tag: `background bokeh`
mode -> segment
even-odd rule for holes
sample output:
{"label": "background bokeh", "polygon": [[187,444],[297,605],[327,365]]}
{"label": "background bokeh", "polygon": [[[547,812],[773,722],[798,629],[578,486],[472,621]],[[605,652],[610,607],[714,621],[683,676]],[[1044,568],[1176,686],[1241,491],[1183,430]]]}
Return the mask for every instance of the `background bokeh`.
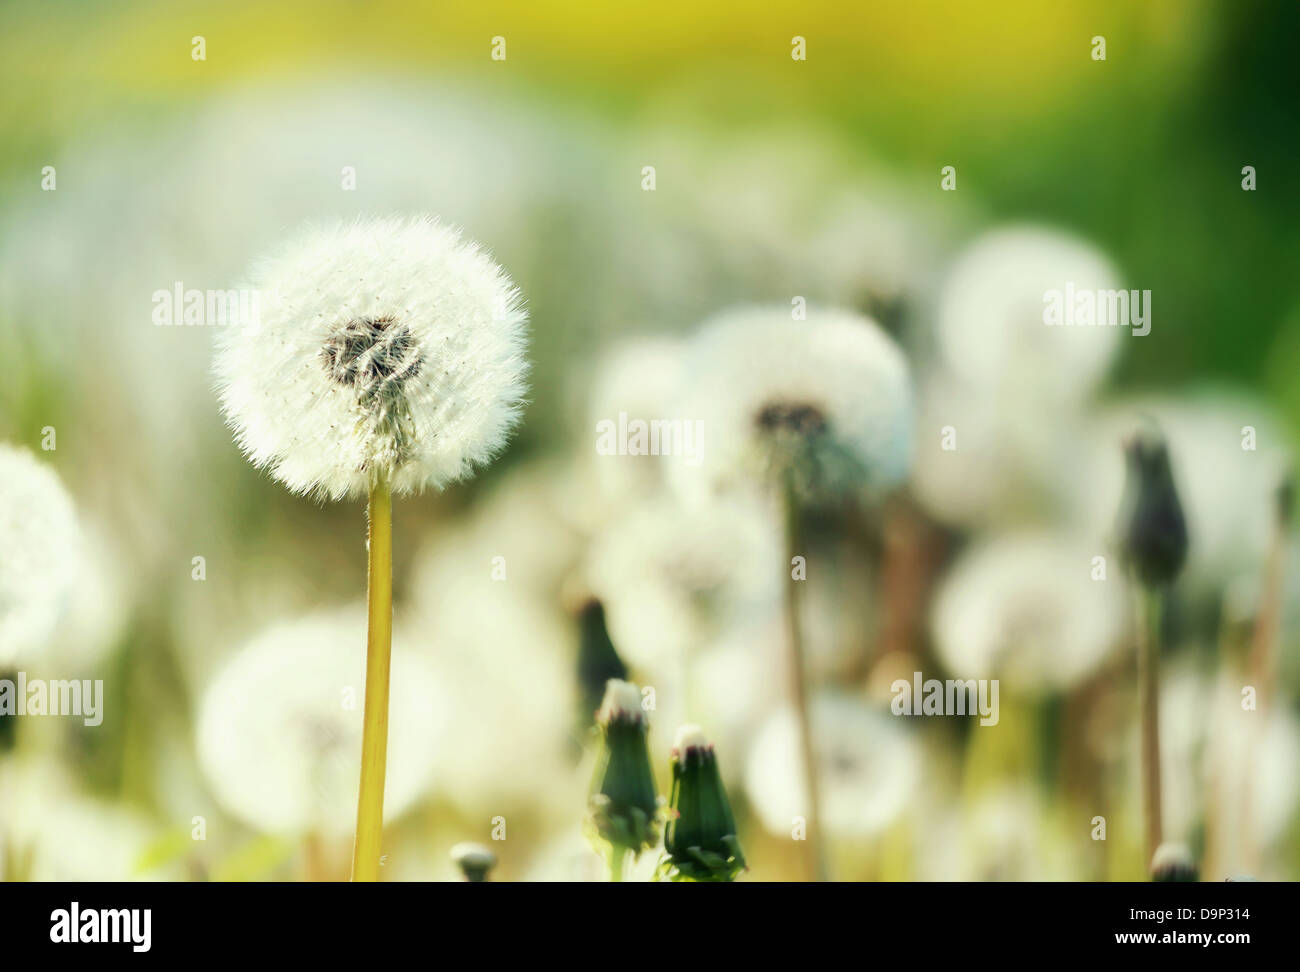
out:
{"label": "background bokeh", "polygon": [[[1287,574],[1270,703],[1249,721],[1236,710],[1271,553],[1295,546],[1274,531],[1271,499],[1300,425],[1300,248],[1295,46],[1300,10],[1286,2],[742,4],[224,2],[91,4],[7,3],[0,53],[0,441],[26,446],[60,475],[87,536],[63,620],[44,651],[8,663],[36,677],[105,679],[105,723],[26,719],[0,756],[0,862],[12,877],[339,878],[348,868],[346,721],[333,690],[350,660],[329,638],[358,647],[365,563],[362,507],[299,500],[244,462],[223,425],[210,384],[211,330],[153,325],[155,290],[235,287],[252,259],[304,223],[374,212],[434,212],[489,248],[522,289],[532,315],[532,403],[506,455],[470,483],[396,507],[397,641],[411,656],[408,733],[409,792],[386,833],[389,879],[449,879],[448,847],[508,821],[498,877],[514,880],[599,877],[580,827],[590,761],[578,648],[594,637],[588,598],[603,602],[610,638],[634,678],[659,690],[652,737],[662,789],[674,724],[690,715],[715,735],[755,880],[798,875],[785,826],[798,774],[782,701],[778,576],[765,575],[766,518],[738,501],[705,517],[681,509],[658,464],[596,455],[593,422],[619,413],[665,414],[680,397],[682,349],[703,319],[736,303],[843,305],[874,315],[907,352],[917,390],[916,456],[911,482],[880,507],[829,514],[809,526],[818,571],[806,594],[834,876],[841,879],[1141,878],[1131,625],[1118,568],[1104,596],[1070,571],[1108,549],[1121,438],[1143,414],[1167,432],[1192,528],[1192,558],[1175,594],[1165,659],[1166,830],[1192,847],[1210,880],[1240,873],[1293,880],[1300,866],[1296,639],[1300,578]],[[1041,313],[1039,275],[1084,265],[1154,296],[1151,335],[1087,331],[1084,344],[1019,342],[1012,324]],[[909,672],[1002,679],[1000,726],[890,717],[888,683]],[[275,720],[285,698],[327,711],[302,732]],[[228,675],[261,644],[268,655],[247,679]],[[310,640],[331,667],[313,695]],[[963,436],[955,459],[938,450],[943,425]],[[957,167],[957,192],[939,190],[944,165]],[[792,36],[807,37],[807,61],[790,59]],[[1258,170],[1257,191],[1241,190],[1243,165]],[[1258,452],[1240,448],[1245,425],[1258,430]],[[505,556],[510,580],[491,580],[494,556]],[[1107,60],[1090,58],[1092,36],[1106,36]],[[1097,814],[1109,821],[1105,843],[1090,838]],[[42,167],[56,167],[57,190],[42,191]]]}

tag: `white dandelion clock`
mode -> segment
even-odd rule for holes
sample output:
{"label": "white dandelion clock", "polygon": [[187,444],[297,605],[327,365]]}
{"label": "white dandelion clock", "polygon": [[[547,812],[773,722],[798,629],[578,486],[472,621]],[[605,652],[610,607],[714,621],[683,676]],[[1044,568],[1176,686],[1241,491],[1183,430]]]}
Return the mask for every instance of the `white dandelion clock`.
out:
{"label": "white dandelion clock", "polygon": [[253,283],[260,295],[257,319],[227,330],[220,339],[216,369],[223,407],[239,443],[251,460],[296,492],[334,499],[369,497],[369,612],[364,742],[353,871],[355,880],[377,880],[380,863],[392,616],[392,496],[439,488],[465,477],[500,451],[518,418],[525,386],[525,315],[517,292],[501,268],[477,247],[429,217],[374,219],[309,231],[258,266]]}
{"label": "white dandelion clock", "polygon": [[1097,671],[1124,640],[1126,612],[1121,585],[1098,577],[1093,561],[1096,544],[1047,533],[1007,534],[975,545],[957,561],[937,593],[932,623],[936,650],[946,670],[957,679],[999,679],[1008,689],[1024,692],[1067,689]]}
{"label": "white dandelion clock", "polygon": [[[700,444],[685,437],[689,430],[679,412],[678,394],[685,342],[677,338],[657,336],[624,339],[605,352],[597,362],[587,406],[588,431],[596,434],[596,450],[590,461],[595,466],[591,476],[606,504],[623,502],[627,496],[656,495],[666,480],[666,464],[689,460],[688,452]],[[667,448],[651,449],[651,442],[637,442],[634,423],[666,422],[672,438]],[[631,436],[619,442],[619,429],[634,429]]]}
{"label": "white dandelion clock", "polygon": [[808,309],[807,320],[794,320],[788,307],[754,307],[729,310],[707,321],[692,342],[684,372],[686,392],[682,413],[704,422],[700,467],[677,463],[673,467],[684,487],[719,488],[755,479],[789,483],[803,496],[823,497],[862,487],[888,488],[900,482],[909,470],[912,436],[912,392],[908,366],[898,346],[870,319],[847,310]]}
{"label": "white dandelion clock", "polygon": [[605,605],[610,634],[620,654],[640,671],[672,675],[688,655],[712,648],[748,617],[770,614],[779,602],[779,573],[772,568],[781,558],[781,540],[762,507],[750,502],[720,502],[685,507],[665,498],[640,504],[615,517],[593,541],[586,570],[589,587]]}
{"label": "white dandelion clock", "polygon": [[[1103,378],[1129,329],[1118,326],[1094,326],[1099,306],[1109,314],[1108,295],[1122,296],[1129,312],[1129,293],[1118,289],[1117,274],[1108,259],[1089,244],[1057,230],[1034,226],[1008,226],[982,235],[960,255],[943,285],[937,311],[939,348],[948,371],[987,393],[1037,407],[1080,400]],[[1086,321],[1078,310],[1085,307],[1092,300],[1092,318]],[[1059,310],[1060,323],[1052,323],[1054,310]]]}
{"label": "white dandelion clock", "polygon": [[[227,812],[260,832],[290,836],[343,837],[354,827],[357,802],[356,784],[362,751],[365,660],[357,648],[365,628],[365,612],[359,607],[317,613],[278,624],[253,637],[231,659],[205,692],[199,707],[196,734],[200,766],[216,799]],[[450,708],[429,665],[399,645],[393,656],[393,691],[389,715],[393,731],[388,756],[385,805],[389,815],[399,815],[429,790],[433,782],[434,759],[431,749],[447,726]]]}
{"label": "white dandelion clock", "polygon": [[260,296],[257,321],[224,331],[216,364],[223,406],[242,448],[256,465],[266,468],[293,491],[337,499],[365,497],[381,481],[400,494],[441,487],[462,478],[499,452],[516,422],[525,388],[525,316],[517,292],[502,270],[476,246],[429,218],[391,218],[344,224],[307,233],[258,266],[253,283]]}
{"label": "white dandelion clock", "polygon": [[0,548],[5,552],[0,559],[0,669],[16,663],[27,655],[45,647],[67,609],[81,566],[81,536],[73,503],[56,473],[26,450],[0,443]]}
{"label": "white dandelion clock", "polygon": [[[486,719],[493,724],[483,731],[460,733],[455,744],[430,750],[440,780],[445,782],[445,797],[469,814],[524,812],[555,815],[562,820],[581,799],[581,781],[574,777],[575,791],[571,794],[561,782],[572,773],[568,762],[576,703],[574,638],[554,594],[528,587],[525,573],[510,573],[519,566],[509,537],[498,536],[504,545],[451,544],[422,558],[414,579],[416,609],[403,625],[413,649],[427,654],[443,684],[457,686],[450,703],[454,725],[473,726]],[[505,579],[495,579],[491,554],[505,550]]]}
{"label": "white dandelion clock", "polygon": [[1066,881],[1079,874],[1082,863],[1078,842],[1071,839],[1051,817],[1050,808],[1033,788],[1022,784],[1002,784],[961,799],[925,823],[925,839],[917,841],[917,880],[1007,881]]}
{"label": "white dandelion clock", "polygon": [[[912,737],[889,711],[848,695],[830,692],[813,697],[811,709],[816,741],[815,754],[819,771],[822,822],[827,831],[843,838],[866,838],[880,833],[902,814],[914,795],[921,774],[920,750]],[[766,828],[774,834],[789,834],[793,818],[809,818],[810,799],[799,764],[802,758],[795,714],[787,707],[775,711],[757,731],[746,761],[745,786],[752,804]]]}
{"label": "white dandelion clock", "polygon": [[0,803],[0,881],[65,882],[103,882],[129,880],[183,880],[186,876],[179,861],[158,862],[149,853],[166,830],[135,810],[91,796],[81,790],[65,770],[47,759],[11,760],[0,767],[0,789],[6,796]]}
{"label": "white dandelion clock", "polygon": [[955,377],[944,369],[934,369],[920,383],[917,427],[933,431],[918,440],[911,482],[912,491],[929,512],[945,523],[976,529],[1058,519],[1068,514],[1080,489],[1079,440],[1087,435],[1086,419],[1075,409],[1051,409],[1042,403],[1027,407],[1013,395],[996,394]]}

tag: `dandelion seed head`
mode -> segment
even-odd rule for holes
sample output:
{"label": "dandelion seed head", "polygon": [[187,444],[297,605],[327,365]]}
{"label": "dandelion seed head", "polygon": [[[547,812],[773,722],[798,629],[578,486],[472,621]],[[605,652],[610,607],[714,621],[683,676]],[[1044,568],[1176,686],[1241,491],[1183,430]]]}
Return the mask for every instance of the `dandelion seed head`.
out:
{"label": "dandelion seed head", "polygon": [[660,673],[686,654],[715,645],[743,620],[761,613],[779,597],[780,571],[772,568],[782,558],[779,537],[766,508],[751,497],[739,493],[727,502],[683,504],[666,497],[636,504],[612,518],[592,542],[585,568],[587,584],[605,605],[610,635],[621,656],[637,669]]}
{"label": "dandelion seed head", "polygon": [[429,217],[372,219],[309,230],[255,267],[252,284],[260,293],[258,322],[225,329],[219,336],[216,371],[223,409],[245,454],[296,492],[337,499],[365,496],[376,482],[386,479],[397,494],[439,488],[465,477],[498,454],[517,421],[526,387],[526,313],[508,276],[478,247]]}
{"label": "dandelion seed head", "polygon": [[159,841],[161,828],[137,810],[90,795],[67,769],[46,756],[13,758],[0,767],[0,786],[6,797],[0,804],[0,860],[19,865],[23,880],[45,882],[119,882],[128,876],[133,880],[183,880],[185,875],[178,860],[164,861],[149,852]]}
{"label": "dandelion seed head", "polygon": [[0,443],[0,549],[4,552],[0,560],[0,666],[8,665],[45,646],[67,609],[81,566],[81,535],[72,500],[52,468],[38,461],[30,451]]}
{"label": "dandelion seed head", "polygon": [[1070,687],[1097,670],[1122,640],[1125,606],[1116,583],[1093,579],[1094,543],[1048,533],[1024,531],[989,539],[969,549],[953,567],[937,594],[932,623],[936,650],[946,670],[958,679],[998,678],[1010,689],[1029,692]]}
{"label": "dandelion seed head", "polygon": [[1009,881],[1067,880],[1085,866],[1078,853],[1078,844],[1061,835],[1052,823],[1052,815],[1038,791],[1025,783],[1006,783],[988,787],[972,798],[950,800],[927,806],[924,820],[918,826],[928,837],[918,845],[917,875],[924,880]]}
{"label": "dandelion seed head", "polygon": [[[823,825],[832,835],[865,836],[879,832],[897,818],[911,799],[920,775],[919,753],[911,736],[888,711],[842,693],[827,691],[813,697],[810,712],[819,778]],[[808,802],[802,774],[798,730],[794,712],[787,705],[772,713],[755,734],[745,766],[745,786],[752,804],[767,830],[775,834],[789,833],[792,818],[808,816]]]}
{"label": "dandelion seed head", "polygon": [[705,323],[691,344],[683,376],[686,400],[681,412],[704,423],[700,466],[674,463],[675,481],[689,491],[717,490],[754,477],[769,481],[792,475],[797,489],[810,496],[829,496],[860,488],[887,489],[905,478],[911,458],[912,397],[909,370],[900,349],[870,318],[845,310],[810,308],[806,320],[793,320],[789,309],[781,307],[742,307],[723,312]]}
{"label": "dandelion seed head", "polygon": [[[553,585],[540,581],[553,573],[548,565],[530,580],[541,564],[528,565],[536,533],[523,527],[542,523],[523,511],[509,512],[515,500],[503,497],[489,506],[502,517],[486,516],[435,540],[418,559],[412,580],[411,615],[401,619],[412,649],[428,659],[442,685],[456,686],[449,700],[452,725],[473,728],[494,720],[510,730],[458,732],[454,745],[437,745],[437,740],[426,741],[444,797],[468,813],[507,813],[523,808],[563,820],[584,797],[583,781],[574,776],[572,794],[562,782],[571,769],[569,743],[577,697],[573,652],[575,633],[558,605]],[[491,556],[504,554],[509,580],[493,580]],[[525,545],[513,545],[521,536],[529,538]]]}
{"label": "dandelion seed head", "polygon": [[[364,607],[354,606],[282,622],[253,637],[212,681],[201,701],[196,734],[199,762],[219,802],[230,814],[266,833],[296,834],[311,831],[341,836],[350,832],[355,822],[357,775],[360,767],[365,657],[356,647],[364,642],[366,623]],[[398,637],[392,657],[389,742],[385,803],[387,815],[394,819],[426,792],[432,779],[431,741],[439,738],[448,721],[449,707],[429,666],[408,652]]]}
{"label": "dandelion seed head", "polygon": [[1128,331],[1120,326],[1050,326],[1044,323],[1045,295],[1072,286],[1075,292],[1117,290],[1117,273],[1107,258],[1085,241],[1055,229],[1031,225],[1012,225],[993,230],[976,239],[957,259],[942,287],[937,312],[939,348],[948,371],[975,386],[1040,408],[1049,403],[1078,401],[1102,379]]}

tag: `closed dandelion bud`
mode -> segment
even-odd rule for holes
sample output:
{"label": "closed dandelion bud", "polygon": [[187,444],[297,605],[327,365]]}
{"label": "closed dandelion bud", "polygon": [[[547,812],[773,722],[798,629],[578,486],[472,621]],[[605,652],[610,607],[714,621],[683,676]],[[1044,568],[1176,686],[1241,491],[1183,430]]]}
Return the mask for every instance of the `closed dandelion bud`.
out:
{"label": "closed dandelion bud", "polygon": [[1126,481],[1118,525],[1121,549],[1124,559],[1142,583],[1149,587],[1165,584],[1173,580],[1182,568],[1187,555],[1188,537],[1185,518],[1174,481],[1168,450],[1164,440],[1158,433],[1148,430],[1137,433],[1125,444],[1126,462]]}
{"label": "closed dandelion bud", "polygon": [[1160,845],[1151,860],[1151,880],[1157,882],[1196,882],[1199,877],[1197,868],[1190,850],[1183,844],[1167,842]]}
{"label": "closed dandelion bud", "polygon": [[487,847],[481,844],[470,842],[456,844],[451,850],[451,857],[463,874],[465,881],[475,883],[487,881],[489,872],[494,868],[497,862],[496,855]]}
{"label": "closed dandelion bud", "polygon": [[679,730],[673,750],[672,765],[671,815],[665,831],[666,869],[671,871],[673,880],[688,880],[704,882],[731,882],[747,866],[738,841],[732,811],[720,774],[714,749],[697,726],[687,725]]}
{"label": "closed dandelion bud", "polygon": [[612,678],[607,684],[604,700],[595,718],[602,737],[589,804],[589,819],[596,836],[613,850],[637,854],[656,843],[658,800],[647,745],[648,724],[637,685]]}
{"label": "closed dandelion bud", "polygon": [[605,687],[610,679],[623,679],[628,673],[608,633],[603,603],[595,598],[587,598],[578,610],[579,640],[577,671],[579,686],[583,701],[584,728],[590,727],[592,715],[600,704]]}

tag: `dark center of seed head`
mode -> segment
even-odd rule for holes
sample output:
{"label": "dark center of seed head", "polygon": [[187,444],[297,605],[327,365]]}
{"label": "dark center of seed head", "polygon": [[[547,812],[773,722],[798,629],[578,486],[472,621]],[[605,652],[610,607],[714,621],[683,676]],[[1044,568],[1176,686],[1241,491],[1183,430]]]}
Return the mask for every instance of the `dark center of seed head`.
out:
{"label": "dark center of seed head", "polygon": [[357,389],[364,395],[373,395],[385,383],[405,381],[417,374],[420,366],[420,356],[408,328],[390,316],[351,320],[329,337],[322,350],[323,358],[332,378],[339,383]]}
{"label": "dark center of seed head", "polygon": [[804,438],[810,438],[824,431],[827,425],[825,415],[815,406],[799,403],[776,402],[765,405],[759,413],[756,420],[758,427],[768,434],[791,433]]}

